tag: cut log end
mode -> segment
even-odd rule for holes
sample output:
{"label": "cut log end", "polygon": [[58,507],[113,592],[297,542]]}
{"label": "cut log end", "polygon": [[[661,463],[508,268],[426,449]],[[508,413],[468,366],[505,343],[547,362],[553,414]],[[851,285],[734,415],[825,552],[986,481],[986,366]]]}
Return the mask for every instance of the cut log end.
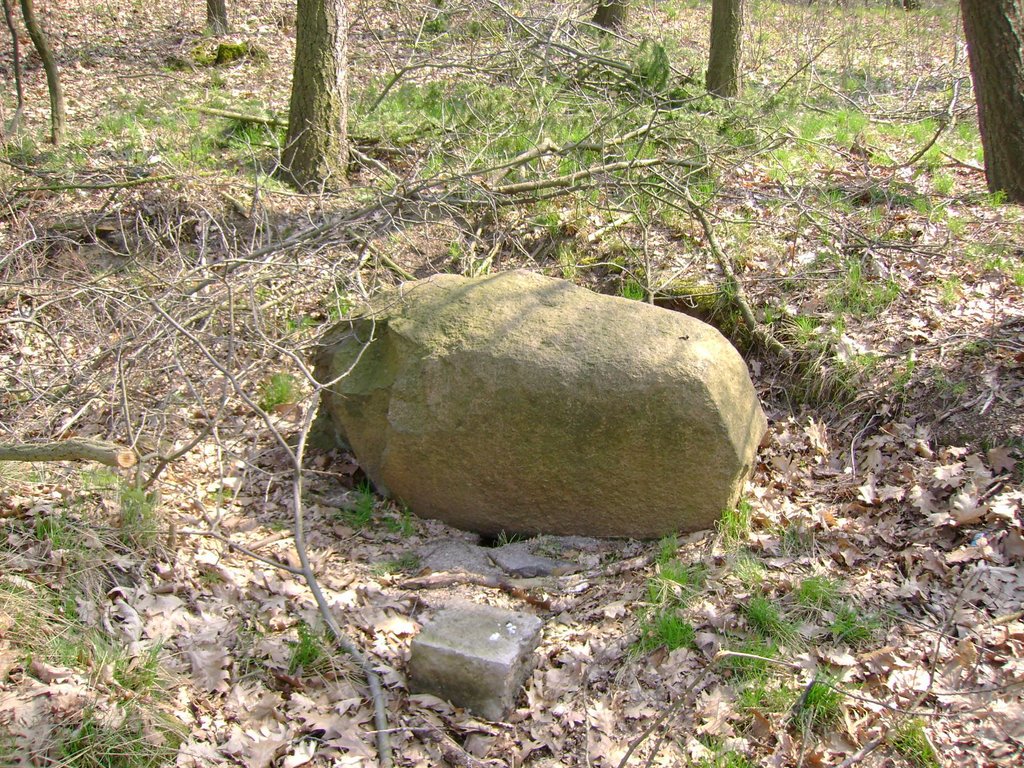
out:
{"label": "cut log end", "polygon": [[0,461],[65,461],[70,460],[95,461],[111,467],[130,468],[136,464],[137,456],[134,450],[106,442],[88,439],[71,439],[64,441],[41,444],[0,445]]}

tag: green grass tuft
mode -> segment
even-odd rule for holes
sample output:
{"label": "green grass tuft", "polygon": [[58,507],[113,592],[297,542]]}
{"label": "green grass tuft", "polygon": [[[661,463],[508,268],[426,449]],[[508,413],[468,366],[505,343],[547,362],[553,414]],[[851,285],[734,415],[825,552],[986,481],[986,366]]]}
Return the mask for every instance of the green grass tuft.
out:
{"label": "green grass tuft", "polygon": [[924,720],[919,719],[913,719],[902,724],[888,735],[888,741],[891,747],[906,760],[908,764],[914,768],[940,768],[941,762],[925,730]]}
{"label": "green grass tuft", "polygon": [[292,654],[289,664],[289,674],[313,674],[329,660],[330,656],[322,632],[315,630],[304,622],[300,622],[297,627],[298,640],[289,642],[292,648]]}
{"label": "green grass tuft", "polygon": [[763,583],[767,576],[767,569],[757,557],[748,551],[741,551],[736,554],[732,561],[732,570],[743,586],[748,590],[752,590]]}
{"label": "green grass tuft", "polygon": [[836,582],[824,576],[813,576],[804,579],[793,593],[795,599],[801,606],[811,609],[826,609],[835,604],[838,596],[838,586]]}
{"label": "green grass tuft", "polygon": [[156,542],[160,527],[157,512],[157,496],[140,488],[124,486],[119,493],[121,535],[126,544],[132,544],[147,548],[152,547]]}
{"label": "green grass tuft", "polygon": [[356,496],[353,506],[343,511],[342,515],[345,521],[354,528],[359,529],[368,527],[373,520],[376,506],[376,497],[369,482],[364,481],[356,487]]}
{"label": "green grass tuft", "polygon": [[151,717],[138,707],[128,704],[118,716],[113,717],[92,707],[82,710],[74,723],[58,729],[52,736],[51,753],[59,757],[56,764],[80,768],[156,768],[173,764],[182,736],[179,726],[173,728],[168,718]]}
{"label": "green grass tuft", "polygon": [[749,655],[751,656],[727,656],[722,662],[723,668],[729,671],[735,676],[743,680],[750,680],[763,678],[767,675],[772,665],[769,660],[776,658],[778,650],[774,643],[757,638],[750,638],[738,646],[728,650]]}
{"label": "green grass tuft", "polygon": [[648,581],[648,600],[652,603],[659,605],[674,603],[684,603],[696,594],[704,584],[706,577],[706,568],[701,564],[685,564],[677,560],[671,560],[659,565],[657,575]]}
{"label": "green grass tuft", "polygon": [[742,609],[752,630],[766,640],[772,640],[785,644],[792,643],[797,637],[796,627],[786,619],[776,605],[765,596],[755,596],[750,599]]}
{"label": "green grass tuft", "polygon": [[820,732],[833,725],[839,720],[841,714],[844,695],[831,685],[832,681],[824,681],[816,679],[805,690],[794,709],[793,715],[794,721],[802,731],[813,731]]}
{"label": "green grass tuft", "polygon": [[829,632],[836,642],[843,643],[856,647],[868,643],[874,636],[880,625],[879,621],[874,616],[863,615],[850,606],[842,606],[837,610],[835,619],[829,627]]}
{"label": "green grass tuft", "polygon": [[678,537],[674,534],[662,538],[659,542],[659,550],[656,561],[659,565],[667,563],[675,558],[679,545]]}
{"label": "green grass tuft", "polygon": [[880,280],[870,279],[865,273],[864,266],[859,260],[851,259],[845,263],[845,270],[841,278],[829,293],[827,300],[829,306],[835,313],[871,318],[876,317],[891,304],[899,296],[899,287],[892,279]]}
{"label": "green grass tuft", "polygon": [[261,410],[270,413],[277,405],[291,404],[296,402],[300,399],[301,393],[297,379],[289,374],[283,373],[274,373],[263,386],[258,404]]}
{"label": "green grass tuft", "polygon": [[638,644],[641,651],[649,652],[661,647],[673,650],[684,647],[695,647],[696,632],[692,624],[680,616],[675,610],[653,612],[641,623],[641,636]]}
{"label": "green grass tuft", "polygon": [[734,508],[726,510],[718,523],[718,532],[725,546],[736,546],[746,540],[751,530],[752,508],[748,501],[742,500]]}
{"label": "green grass tuft", "polygon": [[737,700],[738,708],[748,712],[759,712],[765,715],[780,715],[786,713],[792,708],[796,693],[779,678],[769,675],[761,675],[746,682],[740,691]]}

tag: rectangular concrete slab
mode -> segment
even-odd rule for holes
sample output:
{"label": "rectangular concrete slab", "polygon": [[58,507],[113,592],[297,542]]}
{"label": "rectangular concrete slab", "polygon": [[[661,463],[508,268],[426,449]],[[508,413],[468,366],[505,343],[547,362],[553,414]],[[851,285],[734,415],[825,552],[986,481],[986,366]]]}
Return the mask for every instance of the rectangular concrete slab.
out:
{"label": "rectangular concrete slab", "polygon": [[458,603],[446,607],[427,623],[411,644],[410,682],[413,692],[434,694],[489,720],[502,720],[512,711],[518,690],[530,669],[529,658],[539,642],[542,621],[536,616],[493,607],[466,603]]}

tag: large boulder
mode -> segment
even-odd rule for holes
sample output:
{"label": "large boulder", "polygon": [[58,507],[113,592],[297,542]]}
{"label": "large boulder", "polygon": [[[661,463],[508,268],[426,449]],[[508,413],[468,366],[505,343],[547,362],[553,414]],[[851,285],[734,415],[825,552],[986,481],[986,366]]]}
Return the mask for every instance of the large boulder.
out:
{"label": "large boulder", "polygon": [[378,489],[399,499],[417,514],[488,535],[508,533],[647,538],[711,527],[724,509],[735,505],[767,425],[742,358],[717,330],[688,316],[634,301],[596,294],[565,281],[517,270],[475,279],[443,274],[407,284],[377,300],[370,311],[327,332],[317,358],[317,379],[328,384],[323,401],[336,427]]}

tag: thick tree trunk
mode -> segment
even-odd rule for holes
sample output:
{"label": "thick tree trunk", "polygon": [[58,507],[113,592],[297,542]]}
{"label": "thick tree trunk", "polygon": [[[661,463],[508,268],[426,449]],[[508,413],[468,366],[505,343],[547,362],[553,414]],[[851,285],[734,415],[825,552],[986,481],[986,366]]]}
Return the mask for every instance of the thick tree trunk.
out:
{"label": "thick tree trunk", "polygon": [[21,61],[20,44],[13,16],[10,0],[2,0],[6,24],[11,35],[12,47],[13,68],[16,96],[16,109],[9,126],[10,133],[15,133],[19,132],[24,106],[24,94],[23,75]]}
{"label": "thick tree trunk", "polygon": [[960,0],[970,66],[976,98],[988,187],[992,192],[1003,191],[1013,202],[1024,202],[1024,51],[1024,0]]}
{"label": "thick tree trunk", "polygon": [[343,184],[348,160],[346,125],[347,116],[347,11],[344,0],[298,0],[296,24],[296,49],[286,146],[283,155],[284,174],[299,188],[321,187],[338,188]]}
{"label": "thick tree trunk", "polygon": [[63,96],[55,57],[49,45],[48,40],[35,15],[32,0],[20,0],[21,8],[27,31],[43,63],[50,98],[51,114],[51,142],[56,145],[60,143],[65,123],[65,110]]}
{"label": "thick tree trunk", "polygon": [[598,0],[597,8],[593,19],[593,23],[598,26],[608,30],[612,30],[620,28],[625,21],[627,14],[627,0]]}
{"label": "thick tree trunk", "polygon": [[226,0],[207,0],[207,27],[210,32],[215,35],[226,35],[229,31],[228,16],[227,11]]}
{"label": "thick tree trunk", "polygon": [[706,78],[706,88],[711,94],[724,97],[735,97],[740,94],[742,81],[741,76],[742,40],[744,9],[744,0],[713,0],[709,62]]}

